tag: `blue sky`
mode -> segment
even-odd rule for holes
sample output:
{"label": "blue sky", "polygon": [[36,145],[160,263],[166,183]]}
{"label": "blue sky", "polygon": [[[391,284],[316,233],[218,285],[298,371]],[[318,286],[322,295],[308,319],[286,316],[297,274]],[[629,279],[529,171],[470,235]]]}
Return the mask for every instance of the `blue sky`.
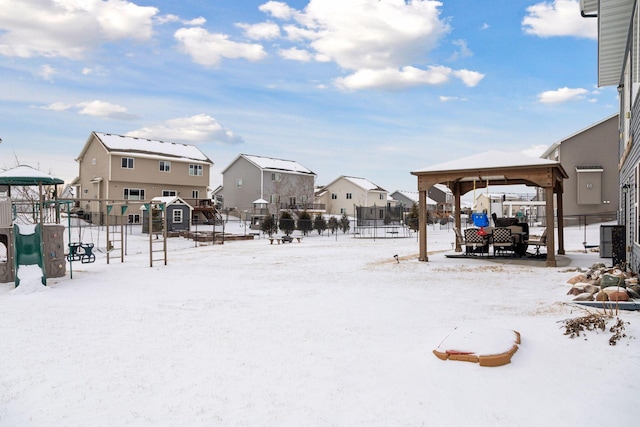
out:
{"label": "blue sky", "polygon": [[534,1],[318,0],[307,1],[199,0],[164,1],[154,0],[0,0],[0,170],[26,163],[70,182],[79,173],[75,159],[92,131],[131,135],[197,145],[214,163],[211,186],[221,184],[221,171],[240,153],[295,160],[317,173],[317,184],[327,184],[342,174],[366,178],[388,190],[416,190],[416,181],[409,171],[488,150],[541,153],[545,147],[617,112],[616,88],[596,88],[597,20],[581,18],[577,0]]}

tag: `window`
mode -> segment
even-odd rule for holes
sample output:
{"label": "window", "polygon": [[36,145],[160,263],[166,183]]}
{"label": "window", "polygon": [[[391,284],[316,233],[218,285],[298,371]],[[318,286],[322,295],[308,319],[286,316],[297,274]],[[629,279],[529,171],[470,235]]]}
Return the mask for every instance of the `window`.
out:
{"label": "window", "polygon": [[337,200],[338,197],[336,193],[331,193],[331,199],[333,200]]}
{"label": "window", "polygon": [[175,197],[177,194],[175,190],[163,190],[162,193],[162,197]]}
{"label": "window", "polygon": [[273,195],[270,195],[270,203],[279,203],[279,195],[275,194],[271,194]]}
{"label": "window", "polygon": [[128,188],[124,188],[124,199],[127,200],[144,200],[145,198],[145,190],[143,189]]}
{"label": "window", "polygon": [[289,201],[290,206],[296,206],[297,204],[297,202],[296,197],[291,197],[290,196]]}
{"label": "window", "polygon": [[199,197],[199,191],[197,190],[193,190],[192,193],[192,199],[198,199]]}
{"label": "window", "polygon": [[165,161],[160,161],[159,164],[159,170],[162,172],[170,172],[171,166],[171,162]]}
{"label": "window", "polygon": [[379,199],[382,200],[384,200],[384,194],[380,193],[379,195]]}
{"label": "window", "polygon": [[198,164],[190,164],[189,167],[189,175],[192,176],[203,176],[203,166]]}
{"label": "window", "polygon": [[131,224],[140,224],[140,215],[138,214],[129,214],[128,217],[128,223]]}
{"label": "window", "polygon": [[96,165],[97,164],[97,160],[96,158],[92,158],[92,165]]}
{"label": "window", "polygon": [[236,179],[236,186],[237,188],[241,188],[242,186],[242,179]]}
{"label": "window", "polygon": [[172,219],[173,217],[173,223],[182,223],[183,221],[183,211],[180,209],[174,209],[173,212]]}
{"label": "window", "polygon": [[346,199],[352,199],[352,193],[346,193]]}
{"label": "window", "polygon": [[346,208],[341,208],[340,210],[340,214],[345,214],[346,212]]}
{"label": "window", "polygon": [[129,169],[133,169],[134,167],[134,158],[124,157],[121,159],[121,167],[124,168]]}
{"label": "window", "polygon": [[272,173],[271,176],[271,180],[274,181],[280,181],[281,179],[281,174],[279,173]]}

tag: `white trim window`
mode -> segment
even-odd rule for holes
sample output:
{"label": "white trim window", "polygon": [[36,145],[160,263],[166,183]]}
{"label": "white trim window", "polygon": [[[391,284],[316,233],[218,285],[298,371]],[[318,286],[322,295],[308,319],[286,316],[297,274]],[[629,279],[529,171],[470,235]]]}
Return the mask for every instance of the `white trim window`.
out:
{"label": "white trim window", "polygon": [[189,175],[192,176],[203,176],[203,166],[199,164],[189,164]]}
{"label": "white trim window", "polygon": [[123,195],[125,200],[144,200],[145,198],[145,190],[143,189],[131,188],[124,188],[123,191]]}
{"label": "white trim window", "polygon": [[351,200],[352,198],[352,193],[346,193],[346,199]]}
{"label": "white trim window", "polygon": [[335,193],[331,193],[331,198],[332,200],[336,200],[338,199],[338,195]]}
{"label": "white trim window", "polygon": [[170,172],[171,170],[171,162],[169,161],[159,161],[159,170],[162,172]]}
{"label": "white trim window", "polygon": [[121,168],[126,169],[134,169],[134,158],[128,157],[122,157],[121,160]]}
{"label": "white trim window", "polygon": [[138,214],[129,214],[128,217],[128,223],[131,224],[140,224],[140,215]]}
{"label": "white trim window", "polygon": [[197,190],[192,190],[192,199],[199,199],[199,191]]}
{"label": "white trim window", "polygon": [[175,197],[177,194],[178,193],[174,190],[163,190],[162,193],[162,197]]}
{"label": "white trim window", "polygon": [[182,223],[183,221],[183,211],[180,209],[174,209],[173,211],[172,218],[172,222],[175,223]]}
{"label": "white trim window", "polygon": [[243,184],[242,179],[236,179],[236,186],[237,188],[241,188]]}

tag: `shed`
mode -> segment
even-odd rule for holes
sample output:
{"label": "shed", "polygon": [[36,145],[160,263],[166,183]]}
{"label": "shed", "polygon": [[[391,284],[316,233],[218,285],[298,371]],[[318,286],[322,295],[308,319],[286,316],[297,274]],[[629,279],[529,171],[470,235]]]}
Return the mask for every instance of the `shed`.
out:
{"label": "shed", "polygon": [[[177,231],[186,231],[190,230],[190,220],[193,209],[194,208],[177,195],[173,197],[156,197],[151,200],[151,204],[164,204],[165,210],[167,229],[168,232]],[[143,213],[142,230],[143,234],[148,232],[148,213],[144,204],[140,209]],[[155,222],[154,223],[153,231],[161,231],[156,229]]]}

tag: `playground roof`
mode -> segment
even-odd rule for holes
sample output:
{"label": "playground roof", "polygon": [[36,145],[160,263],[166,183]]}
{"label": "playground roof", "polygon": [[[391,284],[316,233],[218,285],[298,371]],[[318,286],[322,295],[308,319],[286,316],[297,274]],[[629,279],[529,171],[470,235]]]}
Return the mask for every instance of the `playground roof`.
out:
{"label": "playground roof", "polygon": [[64,184],[64,180],[57,178],[51,176],[26,165],[21,165],[15,168],[0,172],[0,185],[7,185],[14,186],[18,185],[25,186],[47,185]]}

